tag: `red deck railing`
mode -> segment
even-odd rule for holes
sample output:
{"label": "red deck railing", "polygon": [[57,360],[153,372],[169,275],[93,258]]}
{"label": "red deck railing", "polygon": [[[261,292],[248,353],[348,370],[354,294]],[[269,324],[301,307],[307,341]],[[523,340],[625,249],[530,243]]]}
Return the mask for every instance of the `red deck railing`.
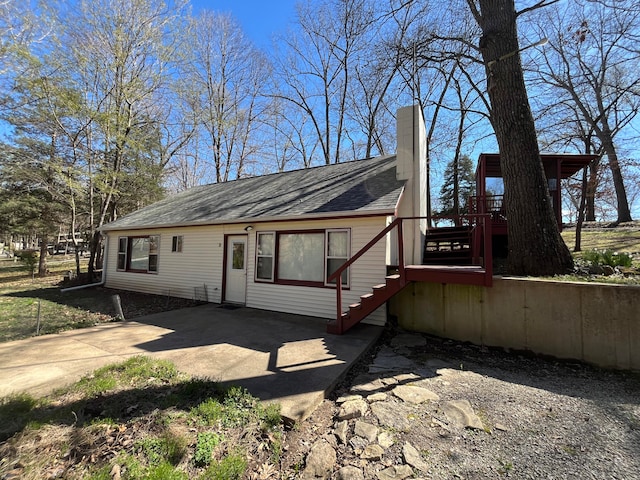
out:
{"label": "red deck railing", "polygon": [[504,200],[504,195],[485,195],[483,196],[473,196],[469,198],[469,211],[471,215],[478,214],[486,214],[490,215],[491,219],[494,224],[506,224],[507,222],[506,212]]}

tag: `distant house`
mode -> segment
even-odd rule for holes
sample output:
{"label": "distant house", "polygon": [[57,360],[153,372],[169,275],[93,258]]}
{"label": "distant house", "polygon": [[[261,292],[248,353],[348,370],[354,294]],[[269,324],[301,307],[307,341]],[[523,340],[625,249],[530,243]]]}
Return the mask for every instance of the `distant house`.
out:
{"label": "distant house", "polygon": [[[107,287],[188,298],[196,297],[212,302],[241,304],[255,308],[327,318],[336,317],[336,284],[328,280],[330,275],[396,218],[425,216],[426,187],[424,158],[425,130],[420,110],[416,107],[406,107],[398,111],[398,153],[392,155],[196,187],[146,207],[102,227],[107,239],[105,254],[105,281]],[[397,264],[397,237],[388,235],[364,254],[342,274],[342,302],[346,309],[375,285],[383,284],[390,268]],[[416,219],[403,239],[404,255],[408,263],[421,263],[425,223]],[[386,320],[385,308],[378,308],[367,316],[366,322],[382,325]]]}

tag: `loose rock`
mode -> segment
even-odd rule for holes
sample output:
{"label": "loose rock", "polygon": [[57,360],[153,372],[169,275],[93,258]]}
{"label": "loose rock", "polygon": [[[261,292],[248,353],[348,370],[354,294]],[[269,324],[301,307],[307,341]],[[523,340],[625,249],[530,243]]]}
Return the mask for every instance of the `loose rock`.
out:
{"label": "loose rock", "polygon": [[395,444],[395,439],[391,433],[384,431],[386,432],[381,432],[378,436],[377,440],[379,445],[380,445],[385,449],[390,447]]}
{"label": "loose rock", "polygon": [[366,439],[370,442],[372,442],[376,440],[378,429],[377,427],[368,423],[360,421],[356,421],[355,426],[355,434]]}
{"label": "loose rock", "polygon": [[398,466],[393,466],[379,472],[378,472],[377,476],[379,480],[402,480],[412,476],[414,472],[408,465],[402,465]]}
{"label": "loose rock", "polygon": [[355,379],[350,391],[353,394],[362,394],[366,395],[378,392],[385,391],[385,384],[378,378],[367,375],[368,376],[360,376]]}
{"label": "loose rock", "polygon": [[338,421],[347,420],[364,416],[368,410],[368,405],[366,401],[362,399],[358,399],[356,400],[350,400],[343,403],[338,414]]}
{"label": "loose rock", "polygon": [[369,368],[369,373],[378,373],[410,370],[415,365],[412,361],[406,357],[396,354],[393,350],[388,347],[383,347],[378,353],[373,363]]}
{"label": "loose rock", "polygon": [[403,456],[406,463],[411,466],[423,472],[428,472],[428,466],[419,453],[416,448],[412,446],[409,442],[406,442],[403,447]]}
{"label": "loose rock", "polygon": [[376,444],[371,444],[366,446],[361,456],[362,459],[372,461],[380,460],[384,452],[381,446]]}
{"label": "loose rock", "polygon": [[508,428],[505,426],[499,423],[496,423],[495,425],[495,429],[501,431],[505,432],[508,431]]}
{"label": "loose rock", "polygon": [[335,400],[337,404],[342,404],[348,401],[359,400],[363,398],[361,395],[357,395],[353,394],[355,395],[351,395],[341,396]]}
{"label": "loose rock", "polygon": [[382,392],[378,392],[370,395],[367,397],[367,401],[371,403],[374,402],[387,400],[388,396],[387,394]]}
{"label": "loose rock", "polygon": [[401,385],[396,387],[392,391],[393,394],[407,403],[418,404],[429,401],[439,401],[439,396],[433,392],[424,388],[410,385]]}
{"label": "loose rock", "polygon": [[345,420],[340,422],[335,426],[334,433],[339,442],[346,445],[348,439],[347,438],[349,426],[347,421]]}
{"label": "loose rock", "polygon": [[364,475],[362,471],[356,467],[352,466],[345,466],[340,469],[336,474],[336,480],[364,480]]}
{"label": "loose rock", "polygon": [[469,428],[473,429],[484,430],[484,426],[479,417],[475,414],[469,401],[467,400],[456,400],[447,402],[443,405],[443,409],[448,419],[460,428]]}
{"label": "loose rock", "polygon": [[329,478],[330,475],[337,460],[336,451],[326,441],[320,440],[313,445],[306,459],[306,466],[301,477],[304,479],[325,478]]}
{"label": "loose rock", "polygon": [[388,402],[377,402],[371,405],[371,410],[378,419],[381,425],[382,424],[400,431],[409,431],[411,424],[408,418],[413,411],[403,404]]}

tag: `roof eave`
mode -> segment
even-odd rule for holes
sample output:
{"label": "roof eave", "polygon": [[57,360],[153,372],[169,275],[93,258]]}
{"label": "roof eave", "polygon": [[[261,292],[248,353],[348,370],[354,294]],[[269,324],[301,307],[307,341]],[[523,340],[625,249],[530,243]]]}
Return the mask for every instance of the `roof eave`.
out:
{"label": "roof eave", "polygon": [[310,220],[319,220],[337,218],[353,218],[396,215],[396,206],[382,209],[358,211],[351,211],[335,212],[330,214],[324,213],[281,216],[259,217],[254,217],[234,219],[229,219],[217,221],[187,222],[171,224],[159,224],[119,226],[110,227],[107,225],[97,229],[102,232],[107,232],[137,230],[144,230],[174,228],[205,226],[249,224],[299,221]]}

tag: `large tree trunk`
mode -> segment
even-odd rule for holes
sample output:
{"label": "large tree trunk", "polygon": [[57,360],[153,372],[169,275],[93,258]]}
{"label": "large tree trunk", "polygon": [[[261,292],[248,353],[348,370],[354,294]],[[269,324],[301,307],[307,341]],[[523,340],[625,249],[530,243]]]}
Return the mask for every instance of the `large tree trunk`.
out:
{"label": "large tree trunk", "polygon": [[[529,104],[520,61],[516,22],[517,17],[513,0],[479,0],[480,9],[475,14],[483,33],[480,43],[488,80],[488,90],[491,106],[491,119],[496,135],[500,153],[508,224],[508,269],[511,274],[538,276],[565,273],[574,266],[570,252],[561,238],[554,213],[540,156],[535,127]],[[470,6],[474,6],[473,0],[468,0]]]}

